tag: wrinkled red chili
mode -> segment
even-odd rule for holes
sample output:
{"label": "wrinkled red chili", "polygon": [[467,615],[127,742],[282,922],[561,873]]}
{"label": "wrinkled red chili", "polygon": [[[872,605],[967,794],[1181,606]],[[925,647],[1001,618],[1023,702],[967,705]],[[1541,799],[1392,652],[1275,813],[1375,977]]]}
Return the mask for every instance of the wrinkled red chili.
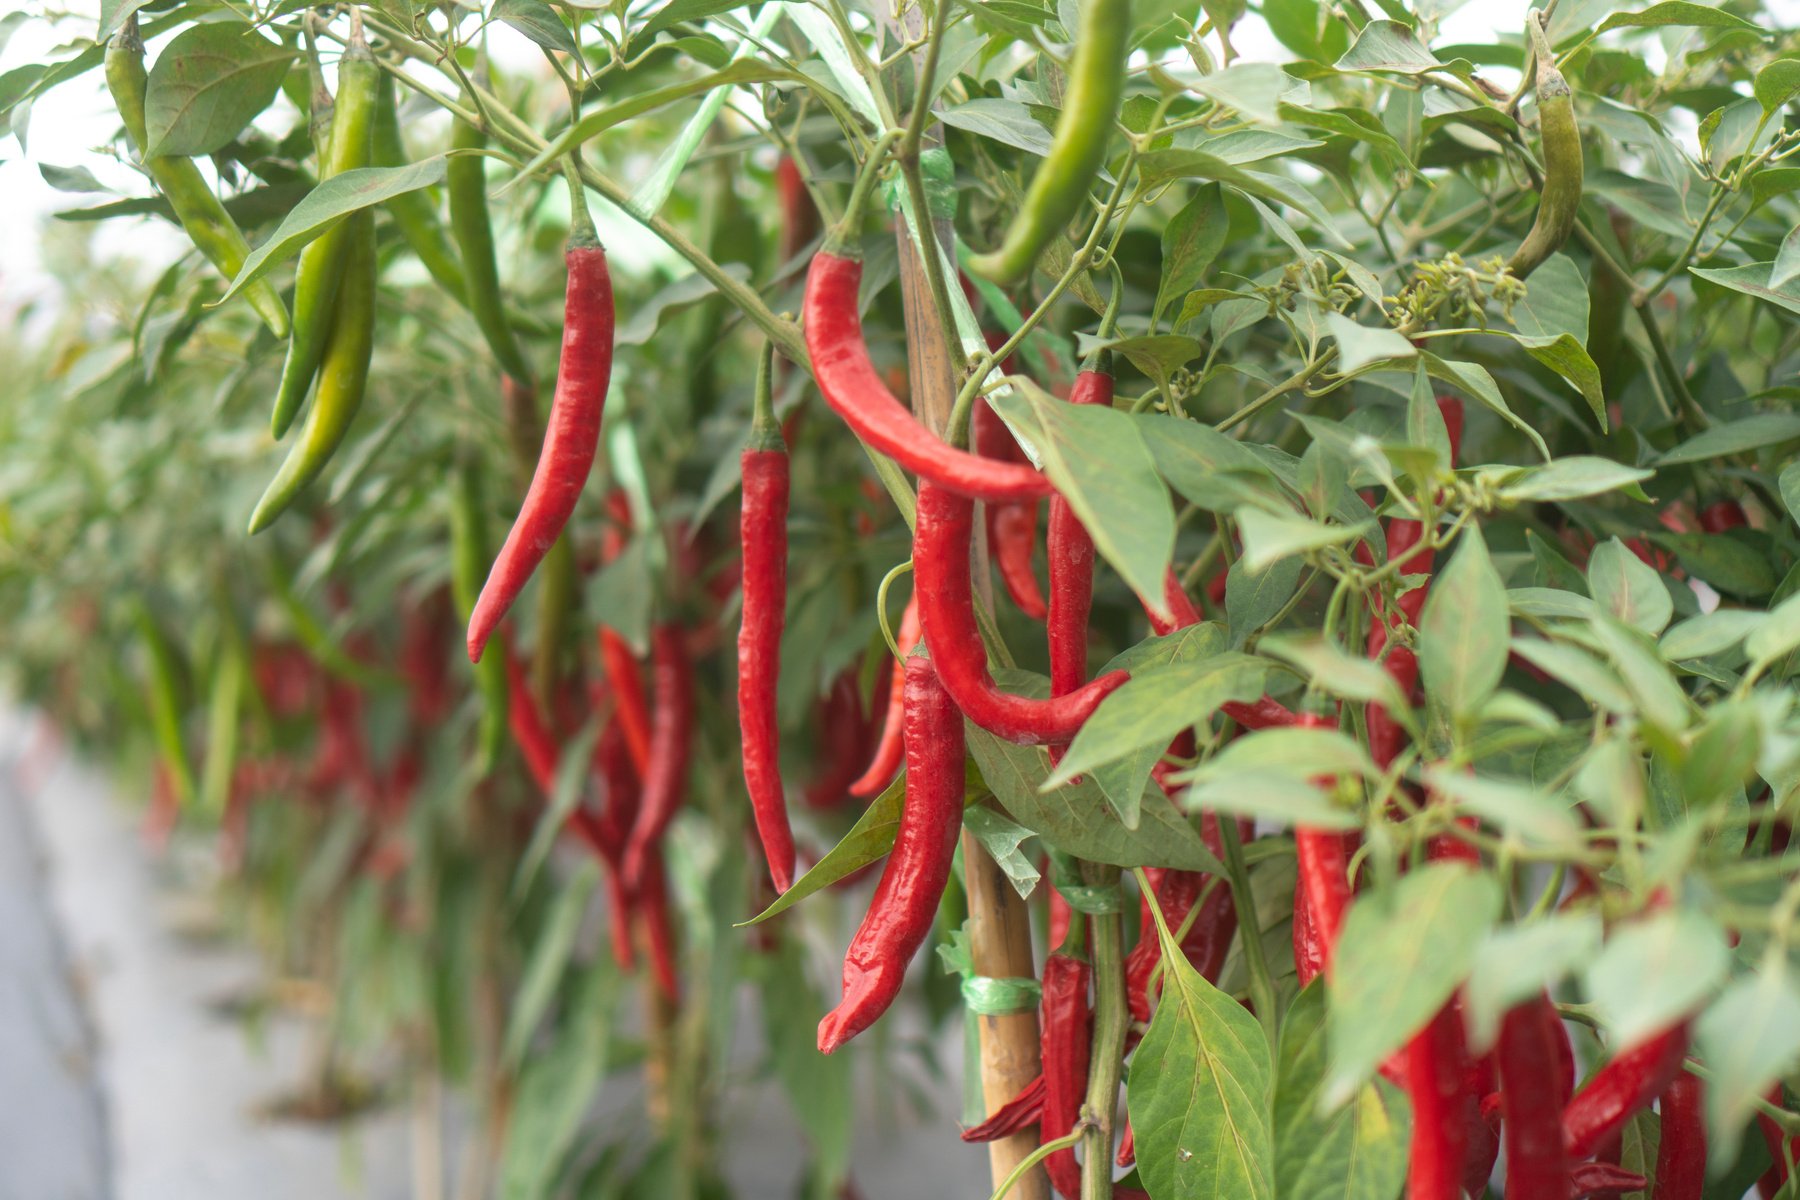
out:
{"label": "wrinkled red chili", "polygon": [[624,873],[628,886],[638,891],[658,843],[684,801],[693,739],[694,703],[692,673],[683,628],[677,623],[661,623],[652,630],[652,662],[654,686],[654,706],[649,755],[640,803],[625,850]]}
{"label": "wrinkled red chili", "polygon": [[818,1025],[818,1047],[829,1055],[881,1017],[899,992],[908,962],[930,933],[954,857],[964,800],[966,751],[963,718],[929,658],[914,655],[905,664],[905,720],[906,794],[894,843],[868,911],[846,953],[843,972],[843,999]]}
{"label": "wrinkled red chili", "polygon": [[1508,1200],[1566,1200],[1570,1164],[1565,1154],[1560,1113],[1547,1101],[1558,1092],[1561,1064],[1558,1043],[1566,1042],[1556,1009],[1547,996],[1541,995],[1509,1010],[1503,1018],[1497,1055],[1500,1077]]}
{"label": "wrinkled red chili", "polygon": [[1681,1070],[1688,1043],[1688,1024],[1684,1021],[1615,1056],[1588,1081],[1563,1110],[1563,1127],[1567,1150],[1573,1159],[1587,1158],[1662,1092]]}
{"label": "wrinkled red chili", "polygon": [[827,250],[815,255],[808,273],[804,305],[805,337],[816,381],[828,404],[863,441],[921,478],[966,497],[1005,502],[1049,496],[1054,489],[1046,477],[1027,465],[992,460],[949,446],[923,426],[887,387],[869,358],[861,326],[859,293],[862,261]]}
{"label": "wrinkled red chili", "polygon": [[[1078,1120],[1087,1088],[1092,1030],[1092,1010],[1088,994],[1093,969],[1086,959],[1056,952],[1047,957],[1043,973],[1040,1026],[1040,1049],[1045,1087],[1044,1102],[1039,1127],[1041,1141],[1048,1142],[1068,1136]],[[1068,1200],[1079,1200],[1081,1193],[1081,1171],[1071,1146],[1052,1153],[1043,1163],[1054,1187]]]}
{"label": "wrinkled red chili", "polygon": [[1707,1155],[1706,1123],[1704,1109],[1704,1085],[1698,1076],[1682,1069],[1663,1091],[1659,1099],[1660,1127],[1656,1173],[1655,1200],[1701,1200],[1705,1187]]}
{"label": "wrinkled red chili", "polygon": [[944,688],[969,720],[999,737],[1022,745],[1068,742],[1104,698],[1130,678],[1125,671],[1112,671],[1068,694],[1042,701],[1001,692],[992,680],[974,612],[969,561],[972,533],[972,503],[967,497],[923,480],[918,493],[913,560],[922,631]]}
{"label": "wrinkled red chili", "polygon": [[470,616],[467,647],[472,661],[478,661],[493,632],[568,522],[587,480],[596,451],[612,365],[615,315],[612,288],[604,249],[596,243],[573,238],[565,254],[568,278],[565,299],[565,321],[555,394],[542,450],[524,501]]}
{"label": "wrinkled red chili", "polygon": [[[1091,537],[1065,499],[1059,495],[1050,500],[1047,537],[1047,556],[1049,568],[1049,595],[1046,614],[1052,696],[1067,695],[1081,686],[1086,680],[1089,620],[1092,602],[1095,551]],[[1111,407],[1114,381],[1109,373],[1093,370],[1078,374],[1069,397],[1071,403]]]}

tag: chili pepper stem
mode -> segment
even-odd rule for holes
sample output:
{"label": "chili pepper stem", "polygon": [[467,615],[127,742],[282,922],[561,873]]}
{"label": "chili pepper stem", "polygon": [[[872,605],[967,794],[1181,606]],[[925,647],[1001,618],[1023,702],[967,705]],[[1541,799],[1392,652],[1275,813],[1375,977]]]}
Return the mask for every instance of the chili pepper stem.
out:
{"label": "chili pepper stem", "polygon": [[888,154],[903,135],[903,130],[888,130],[872,145],[868,155],[857,176],[842,216],[827,235],[822,251],[846,257],[857,257],[860,253],[858,245],[863,214]]}
{"label": "chili pepper stem", "polygon": [[[1130,1019],[1124,989],[1121,912],[1090,915],[1089,946],[1094,964],[1094,1021],[1087,1099],[1083,1106],[1080,1129],[1083,1133],[1082,1200],[1110,1200],[1112,1195],[1113,1123],[1121,1078],[1125,1038]],[[1095,888],[1117,888],[1120,875],[1118,867],[1084,862],[1082,867],[1085,883]]]}
{"label": "chili pepper stem", "polygon": [[569,244],[573,246],[597,246],[599,242],[586,199],[584,185],[581,179],[578,158],[572,153],[564,158],[563,167],[568,187],[571,215]]}
{"label": "chili pepper stem", "polygon": [[1232,895],[1237,912],[1245,961],[1249,973],[1251,997],[1271,1046],[1278,1045],[1279,1028],[1273,980],[1260,936],[1261,931],[1237,825],[1234,820],[1221,820],[1218,824]]}

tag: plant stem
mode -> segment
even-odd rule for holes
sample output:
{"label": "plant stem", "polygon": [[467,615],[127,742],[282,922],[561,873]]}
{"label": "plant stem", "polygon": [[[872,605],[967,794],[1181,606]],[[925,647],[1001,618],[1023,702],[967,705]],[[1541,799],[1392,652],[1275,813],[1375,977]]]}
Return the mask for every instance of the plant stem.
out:
{"label": "plant stem", "polygon": [[[1122,913],[1114,912],[1090,916],[1090,950],[1094,966],[1095,1010],[1088,1086],[1079,1128],[1083,1135],[1082,1200],[1109,1200],[1112,1196],[1113,1124],[1122,1071],[1124,1042],[1129,1020],[1124,991],[1122,943]],[[1120,876],[1119,867],[1082,862],[1084,881],[1091,886],[1118,888]]]}
{"label": "plant stem", "polygon": [[1218,825],[1234,902],[1245,961],[1249,972],[1251,998],[1270,1045],[1278,1045],[1279,1024],[1277,1017],[1274,983],[1261,938],[1261,925],[1256,909],[1237,824],[1234,819],[1219,819]]}

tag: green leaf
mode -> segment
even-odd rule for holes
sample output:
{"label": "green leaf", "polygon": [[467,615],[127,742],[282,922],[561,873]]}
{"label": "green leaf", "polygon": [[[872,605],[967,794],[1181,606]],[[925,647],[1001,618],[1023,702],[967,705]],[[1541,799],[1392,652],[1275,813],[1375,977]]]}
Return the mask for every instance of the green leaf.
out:
{"label": "green leaf", "polygon": [[1247,502],[1278,508],[1289,504],[1267,464],[1243,444],[1207,425],[1170,416],[1138,417],[1143,438],[1150,447],[1160,474],[1185,498],[1212,511],[1230,511]]}
{"label": "green leaf", "polygon": [[1800,227],[1796,227],[1784,239],[1771,268],[1770,287],[1780,288],[1789,282],[1800,276]]}
{"label": "green leaf", "polygon": [[1324,1084],[1327,1060],[1325,985],[1320,979],[1303,990],[1283,1018],[1273,1110],[1276,1195],[1286,1197],[1329,1197],[1333,1200],[1393,1200],[1402,1187],[1407,1169],[1411,1121],[1406,1099],[1389,1082],[1378,1078],[1363,1088],[1352,1103],[1328,1115],[1320,1115],[1320,1093]]}
{"label": "green leaf", "polygon": [[1604,926],[1597,912],[1552,913],[1523,923],[1503,926],[1491,931],[1478,947],[1462,1004],[1471,1050],[1479,1054],[1494,1044],[1505,1012],[1534,997],[1591,961],[1601,946]]}
{"label": "green leaf", "polygon": [[[1279,110],[1282,119],[1292,124],[1362,141],[1394,157],[1403,166],[1410,168],[1415,165],[1405,150],[1372,113],[1359,108],[1318,109],[1283,103]],[[1268,13],[1270,5],[1265,2],[1264,11]]]}
{"label": "green leaf", "polygon": [[1161,609],[1164,578],[1173,552],[1175,532],[1174,514],[1167,491],[1156,476],[1155,461],[1131,415],[1104,406],[1068,404],[1026,382],[1010,396],[993,398],[994,409],[1017,428],[1040,434],[1032,443],[1040,451],[1043,468],[1088,531],[1097,550],[1134,591]]}
{"label": "green leaf", "polygon": [[1182,803],[1188,811],[1208,811],[1331,830],[1361,829],[1363,822],[1361,815],[1335,804],[1331,794],[1309,778],[1270,769],[1249,769],[1224,777],[1207,777],[1196,781],[1182,796]]}
{"label": "green leaf", "polygon": [[1421,352],[1422,360],[1433,377],[1450,383],[1499,416],[1531,441],[1542,459],[1549,460],[1551,455],[1540,431],[1531,423],[1513,412],[1507,404],[1496,382],[1486,368],[1474,363],[1443,360],[1428,352]]}
{"label": "green leaf", "polygon": [[1455,553],[1434,583],[1420,618],[1419,657],[1422,676],[1429,691],[1443,702],[1454,717],[1464,720],[1473,716],[1496,689],[1506,666],[1510,623],[1505,586],[1492,563],[1478,526],[1470,525],[1461,536]]}
{"label": "green leaf", "polygon": [[1777,958],[1764,961],[1759,969],[1735,979],[1701,1016],[1695,1026],[1696,1047],[1708,1067],[1706,1098],[1710,1145],[1732,1146],[1750,1118],[1756,1101],[1770,1086],[1800,1064],[1800,993],[1785,960]]}
{"label": "green leaf", "polygon": [[1303,568],[1303,562],[1296,557],[1282,559],[1260,571],[1252,571],[1241,557],[1233,562],[1227,573],[1226,609],[1232,649],[1242,649],[1248,636],[1277,615],[1293,596]]}
{"label": "green leaf", "polygon": [[1413,727],[1411,707],[1391,675],[1380,663],[1347,653],[1336,644],[1314,635],[1284,636],[1265,637],[1259,644],[1259,651],[1294,664],[1311,683],[1332,695],[1351,701],[1379,703],[1409,728]]}
{"label": "green leaf", "polygon": [[1534,639],[1519,639],[1513,643],[1513,650],[1528,662],[1564,683],[1576,695],[1613,713],[1624,715],[1635,712],[1635,704],[1616,676],[1599,660],[1571,645]]}
{"label": "green leaf", "polygon": [[[1107,663],[1100,671],[1125,670],[1135,675],[1177,662],[1189,662],[1216,656],[1226,647],[1223,632],[1215,622],[1202,622],[1178,630],[1166,636],[1149,639],[1125,651]],[[1142,800],[1153,768],[1164,752],[1165,745],[1147,744],[1111,762],[1095,768],[1091,776],[1127,828],[1136,829],[1140,822]]]}
{"label": "green leaf", "polygon": [[1755,710],[1745,702],[1727,700],[1708,709],[1705,722],[1691,740],[1687,759],[1680,768],[1681,789],[1688,811],[1706,808],[1735,794],[1747,783],[1758,761],[1761,729]]}
{"label": "green leaf", "polygon": [[1598,1015],[1617,1040],[1614,1050],[1628,1048],[1698,1010],[1725,979],[1729,964],[1729,952],[1723,934],[1715,924],[1699,914],[1685,909],[1654,914],[1613,932],[1584,973],[1584,986]]}
{"label": "green leaf", "polygon": [[1555,502],[1592,496],[1630,487],[1654,477],[1653,470],[1625,465],[1612,460],[1593,456],[1569,456],[1523,471],[1497,490],[1500,498],[1506,504]]}
{"label": "green leaf", "polygon": [[440,154],[399,168],[375,167],[350,169],[317,185],[291,210],[267,241],[253,249],[214,308],[235,298],[242,290],[349,215],[401,195],[443,182],[446,158]]}
{"label": "green leaf", "polygon": [[544,0],[495,0],[491,10],[491,18],[509,25],[543,49],[578,54],[578,48],[570,31],[557,14]]}
{"label": "green leaf", "polygon": [[590,969],[570,1007],[582,1017],[569,1023],[554,1051],[531,1055],[523,1062],[501,1164],[499,1195],[505,1200],[538,1200],[550,1196],[567,1156],[576,1144],[582,1120],[601,1085],[607,1059],[609,1030],[613,1027],[618,975],[610,973],[609,965]]}
{"label": "green leaf", "polygon": [[1513,338],[1538,360],[1574,385],[1587,401],[1601,429],[1606,427],[1607,417],[1599,371],[1585,348],[1588,326],[1588,289],[1579,269],[1566,254],[1554,254],[1532,274],[1526,296],[1514,305],[1512,319],[1517,332]]}
{"label": "green leaf", "polygon": [[1036,832],[1056,848],[1085,859],[1121,866],[1152,865],[1223,874],[1225,870],[1187,821],[1171,804],[1145,805],[1137,828],[1127,828],[1103,798],[1091,777],[1043,795],[1042,787],[1051,770],[1046,749],[1010,744],[972,726],[968,729],[969,745],[983,779],[1012,819]]}
{"label": "green leaf", "polygon": [[1365,534],[1368,524],[1348,526],[1324,524],[1291,512],[1277,514],[1246,506],[1238,508],[1233,515],[1243,542],[1243,560],[1249,570],[1260,571],[1282,559],[1311,550],[1353,542]]}
{"label": "green leaf", "polygon": [[[781,913],[807,897],[883,858],[892,850],[905,798],[905,773],[903,769],[892,783],[865,809],[849,832],[785,892],[760,913],[747,921],[737,923],[736,928],[759,924]],[[972,763],[965,766],[965,806],[988,794],[983,778]]]}
{"label": "green leaf", "polygon": [[1033,831],[1009,820],[991,808],[979,805],[967,807],[964,816],[965,827],[974,835],[991,858],[1002,868],[1021,899],[1029,899],[1042,875],[1029,858],[1020,852],[1021,844],[1034,835]]}
{"label": "green leaf", "polygon": [[1194,78],[1189,84],[1192,90],[1211,99],[1252,121],[1275,127],[1283,122],[1278,110],[1281,97],[1292,84],[1285,71],[1276,63],[1240,62],[1223,69]]}
{"label": "green leaf", "polygon": [[1162,747],[1183,730],[1206,719],[1228,700],[1250,702],[1262,696],[1266,663],[1233,651],[1195,660],[1175,662],[1137,674],[1103,701],[1079,732],[1045,786],[1059,787],[1075,776],[1146,746]]}
{"label": "green leaf", "polygon": [[1415,869],[1393,884],[1360,894],[1346,916],[1335,956],[1328,1018],[1331,1067],[1321,1100],[1332,1108],[1351,1099],[1385,1059],[1425,1026],[1468,975],[1479,943],[1499,915],[1503,895],[1494,877],[1460,863],[1437,862]]}
{"label": "green leaf", "polygon": [[1418,357],[1418,351],[1409,339],[1392,328],[1363,326],[1335,312],[1328,312],[1325,317],[1326,328],[1337,341],[1341,372],[1347,375],[1353,374],[1372,363],[1409,360]]}
{"label": "green leaf", "polygon": [[211,22],[192,26],[176,37],[161,53],[149,73],[145,99],[146,155],[197,156],[223,149],[272,100],[295,55],[292,50],[237,22]]}
{"label": "green leaf", "polygon": [[1767,597],[1778,581],[1768,557],[1728,534],[1697,533],[1681,534],[1653,532],[1647,535],[1649,541],[1673,551],[1681,565],[1691,574],[1724,593],[1745,598]]}
{"label": "green leaf", "polygon": [[1767,621],[1767,613],[1738,609],[1720,609],[1713,612],[1699,614],[1676,624],[1663,633],[1659,641],[1659,648],[1665,658],[1672,662],[1710,657],[1722,653],[1743,642],[1746,637]]}
{"label": "green leaf", "polygon": [[1670,733],[1685,729],[1691,720],[1691,704],[1650,640],[1661,629],[1649,633],[1604,617],[1590,625],[1595,638],[1635,701],[1639,714],[1648,723]]}
{"label": "green leaf", "polygon": [[1766,665],[1800,647],[1800,593],[1785,600],[1767,614],[1767,620],[1746,637],[1745,648],[1752,661],[1759,665]]}
{"label": "green leaf", "polygon": [[1714,284],[1765,300],[1792,313],[1800,314],[1800,280],[1790,280],[1778,286],[1771,282],[1775,263],[1767,262],[1728,268],[1710,268],[1688,267],[1690,274]]}
{"label": "green leaf", "polygon": [[1779,490],[1784,504],[1792,521],[1800,524],[1800,459],[1783,468],[1779,480]]}
{"label": "green leaf", "polygon": [[1396,21],[1376,20],[1368,23],[1358,35],[1354,45],[1334,64],[1338,70],[1394,73],[1416,75],[1441,68],[1443,64],[1419,41],[1412,30]]}
{"label": "green leaf", "polygon": [[1596,35],[1626,27],[1661,27],[1676,26],[1748,30],[1764,35],[1760,27],[1721,9],[1685,0],[1665,0],[1636,12],[1620,12],[1609,15],[1594,31]]}
{"label": "green leaf", "polygon": [[1425,780],[1435,791],[1514,838],[1529,844],[1572,852],[1580,851],[1582,829],[1570,812],[1566,802],[1543,794],[1523,781],[1473,775],[1459,769],[1431,766],[1423,770]]}
{"label": "green leaf", "polygon": [[632,35],[631,42],[634,51],[651,40],[659,33],[680,24],[697,22],[747,7],[751,0],[672,0],[668,4],[659,9]]}
{"label": "green leaf", "polygon": [[1514,613],[1544,620],[1555,619],[1588,620],[1599,613],[1599,607],[1583,594],[1556,588],[1531,587],[1508,589],[1508,605]]}
{"label": "green leaf", "polygon": [[1773,447],[1800,437],[1800,413],[1786,412],[1772,412],[1758,414],[1710,428],[1686,440],[1660,456],[1659,463],[1665,465],[1698,462],[1729,455]]}
{"label": "green leaf", "polygon": [[1259,1023],[1235,1000],[1206,981],[1161,930],[1165,976],[1161,1001],[1131,1064],[1127,1099],[1144,1186],[1151,1194],[1169,1200],[1200,1200],[1204,1197],[1231,1196],[1238,1200],[1274,1200],[1273,1135],[1270,1118],[1273,1078],[1270,1047]]}
{"label": "green leaf", "polygon": [[1586,577],[1591,595],[1603,611],[1655,638],[1666,627],[1673,615],[1673,604],[1668,591],[1656,570],[1643,562],[1615,536],[1594,548],[1590,558]]}
{"label": "green leaf", "polygon": [[1152,327],[1156,326],[1162,312],[1171,301],[1189,292],[1200,283],[1207,269],[1224,245],[1229,222],[1218,185],[1206,185],[1196,190],[1191,200],[1173,216],[1163,230],[1161,278],[1152,316]]}
{"label": "green leaf", "polygon": [[1052,145],[1051,134],[1044,124],[1034,118],[1027,106],[1017,101],[983,97],[939,111],[937,115],[944,123],[1005,145],[1041,157],[1048,156]]}
{"label": "green leaf", "polygon": [[571,876],[560,881],[555,901],[534,944],[513,1000],[504,1041],[504,1060],[516,1069],[523,1061],[532,1036],[566,970],[589,898],[599,882],[599,871],[592,859],[585,859]]}

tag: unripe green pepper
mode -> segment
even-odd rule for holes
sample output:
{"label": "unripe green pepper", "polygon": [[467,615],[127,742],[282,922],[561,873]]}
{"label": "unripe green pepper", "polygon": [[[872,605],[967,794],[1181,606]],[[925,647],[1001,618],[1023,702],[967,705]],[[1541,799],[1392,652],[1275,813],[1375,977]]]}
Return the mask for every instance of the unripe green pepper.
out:
{"label": "unripe green pepper", "polygon": [[1573,228],[1583,191],[1583,162],[1581,144],[1569,85],[1555,64],[1554,55],[1534,9],[1527,22],[1537,53],[1536,93],[1544,176],[1539,203],[1533,226],[1507,265],[1510,274],[1524,279],[1562,246]]}

